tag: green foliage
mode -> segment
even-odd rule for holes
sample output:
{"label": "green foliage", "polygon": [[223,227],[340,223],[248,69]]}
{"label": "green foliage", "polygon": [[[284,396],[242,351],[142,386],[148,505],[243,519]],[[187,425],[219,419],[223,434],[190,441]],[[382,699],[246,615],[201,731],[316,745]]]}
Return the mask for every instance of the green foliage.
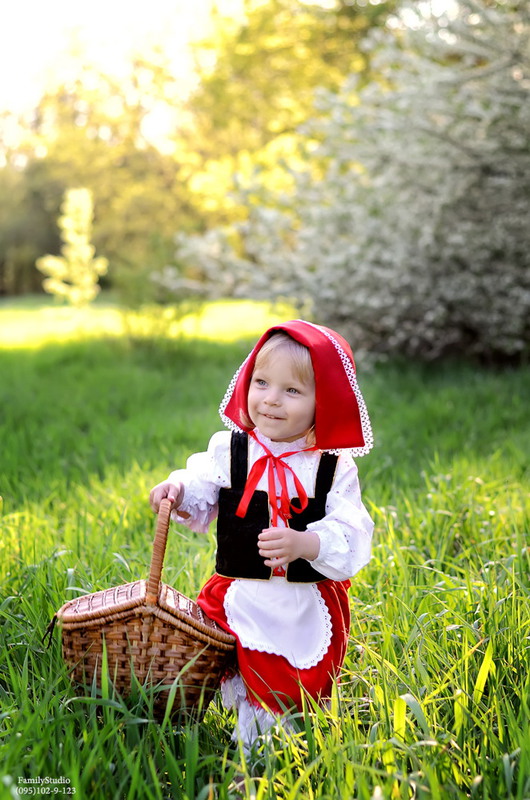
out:
{"label": "green foliage", "polygon": [[46,157],[40,161],[50,178],[67,187],[74,181],[91,189],[97,201],[97,214],[94,221],[94,238],[97,248],[107,254],[113,266],[131,273],[144,268],[163,266],[171,254],[171,243],[175,228],[189,226],[189,215],[185,207],[187,203],[179,173],[179,163],[174,157],[157,149],[144,132],[152,107],[159,103],[164,107],[175,92],[175,81],[153,55],[152,63],[133,61],[129,76],[119,82],[88,67],[83,68],[76,82],[62,86],[55,93],[43,96],[38,111],[38,124],[30,142],[32,149],[46,148]]}
{"label": "green foliage", "polygon": [[[44,252],[56,252],[59,246],[59,239],[50,208],[50,196],[54,214],[59,207],[61,192],[52,182],[42,184],[39,170],[23,172],[12,164],[7,164],[0,172],[0,295],[11,295],[39,291],[42,278],[35,265],[36,259]],[[28,172],[32,172],[31,179]]]}
{"label": "green foliage", "polygon": [[42,284],[46,292],[66,300],[75,307],[80,307],[92,301],[100,291],[98,283],[99,277],[107,273],[108,261],[103,257],[94,257],[95,249],[91,242],[93,209],[91,192],[84,188],[67,190],[58,223],[61,230],[61,237],[63,244],[61,248],[62,256],[47,255],[40,258],[36,262],[39,270],[48,276]]}
{"label": "green foliage", "polygon": [[[154,53],[151,58],[131,63],[130,74],[119,81],[87,65],[80,67],[76,79],[43,96],[31,119],[31,126],[26,120],[22,141],[15,147],[4,147],[5,167],[0,170],[0,244],[5,239],[10,246],[9,252],[0,251],[0,290],[9,293],[40,288],[39,274],[33,264],[42,252],[52,252],[56,241],[55,222],[64,192],[71,186],[83,186],[90,190],[96,200],[93,239],[97,250],[106,254],[111,264],[111,279],[130,300],[129,289],[137,274],[144,276],[146,270],[162,269],[173,258],[175,229],[193,229],[199,226],[177,157],[156,147],[148,136],[150,115],[156,107],[176,112],[176,80]],[[8,179],[18,186],[16,203],[10,202]],[[152,300],[154,293],[148,280],[143,282],[144,299]]]}
{"label": "green foliage", "polygon": [[196,45],[199,68],[200,81],[189,102],[189,107],[196,118],[202,156],[231,155],[241,151],[257,151],[272,139],[284,133],[291,133],[311,114],[316,87],[338,88],[347,73],[368,71],[370,56],[360,45],[369,31],[384,23],[396,6],[396,2],[384,2],[363,7],[343,2],[332,4],[326,9],[317,3],[300,3],[295,0],[269,0],[265,3],[246,0],[243,15],[238,19],[216,16],[214,36]]}
{"label": "green foliage", "polygon": [[488,4],[482,0],[458,0],[443,15],[428,14],[428,4],[408,3],[401,11],[406,25],[395,22],[395,30],[376,31],[369,43],[372,67],[379,78],[363,85],[356,74],[349,77],[338,92],[320,92],[315,116],[305,127],[305,164],[301,154],[284,170],[293,183],[290,191],[279,191],[260,180],[238,192],[239,203],[248,209],[248,217],[227,229],[209,230],[207,236],[187,239],[178,254],[195,265],[207,264],[209,272],[229,275],[238,293],[253,297],[287,297],[348,336],[358,350],[429,359],[460,355],[491,361],[525,361],[530,353],[530,227],[528,223],[528,198],[530,191],[529,104],[530,18],[527,2]]}
{"label": "green foliage", "polygon": [[[154,526],[146,498],[149,488],[206,443],[219,424],[217,405],[234,370],[251,346],[250,339],[227,342],[98,336],[96,329],[89,337],[34,341],[1,351],[0,481],[3,504],[0,510],[0,782],[5,797],[14,797],[25,779],[65,777],[81,798],[235,799],[234,776],[245,779],[244,796],[298,800],[397,800],[526,799],[529,795],[530,666],[528,645],[530,612],[528,425],[526,399],[530,392],[530,376],[527,370],[483,371],[459,363],[440,367],[397,363],[359,369],[361,385],[371,413],[377,445],[368,458],[358,460],[365,499],[377,521],[373,560],[353,582],[351,640],[342,684],[328,711],[309,707],[291,737],[278,731],[250,764],[229,738],[233,720],[217,703],[210,707],[202,725],[160,726],[153,721],[148,697],[127,705],[109,689],[105,698],[75,695],[62,665],[57,638],[47,650],[40,639],[52,614],[66,599],[146,575]],[[213,568],[214,532],[203,538],[176,525],[169,542],[164,579],[193,596]],[[17,311],[1,305],[0,321],[16,325]],[[96,304],[85,311],[99,321]],[[34,311],[37,328],[42,327],[38,306]]]}
{"label": "green foliage", "polygon": [[395,0],[360,5],[340,0],[326,5],[296,0],[247,0],[243,3],[244,13],[238,18],[214,15],[214,31],[211,37],[197,43],[195,47],[200,80],[186,105],[190,116],[189,126],[178,130],[177,145],[189,163],[190,187],[207,213],[207,221],[232,219],[245,213],[243,207],[227,194],[234,186],[234,175],[246,182],[256,170],[270,185],[282,188],[285,182],[279,175],[278,162],[296,157],[298,146],[297,127],[312,115],[316,88],[336,89],[348,73],[355,72],[364,76],[370,72],[370,54],[361,46],[369,31],[382,25],[398,4]]}
{"label": "green foliage", "polygon": [[[0,292],[8,294],[39,290],[42,283],[34,262],[41,253],[56,251],[55,222],[64,190],[76,185],[90,188],[96,201],[93,239],[97,250],[106,254],[111,265],[109,280],[130,305],[158,299],[158,290],[148,278],[174,262],[174,234],[204,230],[215,222],[240,218],[246,210],[228,196],[235,170],[247,179],[257,170],[266,175],[269,184],[281,189],[285,184],[285,172],[278,167],[284,158],[295,158],[298,147],[297,125],[309,116],[316,85],[334,89],[351,69],[366,71],[370,59],[358,46],[372,26],[379,26],[397,4],[395,0],[361,5],[341,1],[330,7],[290,0],[271,0],[265,3],[248,0],[242,19],[218,17],[212,40],[197,45],[199,86],[190,99],[183,96],[182,81],[172,73],[168,60],[157,48],[131,60],[129,71],[118,79],[82,62],[72,64],[72,79],[45,93],[32,113],[18,122],[23,138],[14,146],[0,136]],[[156,122],[161,119],[168,124],[162,136],[156,134]],[[194,272],[179,266],[185,280],[195,280]]]}

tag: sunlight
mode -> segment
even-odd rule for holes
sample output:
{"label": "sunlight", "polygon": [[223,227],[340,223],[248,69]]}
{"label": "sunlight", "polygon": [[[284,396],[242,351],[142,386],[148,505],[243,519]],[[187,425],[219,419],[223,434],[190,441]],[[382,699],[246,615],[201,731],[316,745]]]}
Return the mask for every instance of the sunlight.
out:
{"label": "sunlight", "polygon": [[[131,333],[141,336],[153,333],[153,317],[147,312],[130,312],[110,304],[93,304],[83,309],[75,309],[69,306],[53,304],[45,299],[27,304],[19,303],[0,304],[0,349],[38,348],[47,344],[102,337],[119,337]],[[195,313],[186,315],[177,323],[173,322],[171,313],[167,315],[167,329],[160,325],[160,310],[157,311],[156,335],[175,337],[181,335],[192,338],[227,342],[256,337],[269,327],[297,316],[293,308],[285,304],[272,307],[269,303],[237,300],[210,302]]]}
{"label": "sunlight", "polygon": [[[50,0],[45,4],[38,4],[30,0],[20,0],[4,8],[0,32],[0,73],[10,78],[0,83],[0,110],[15,113],[27,112],[37,104],[44,91],[76,76],[81,66],[90,64],[118,77],[125,72],[132,55],[147,54],[157,47],[167,56],[184,92],[188,91],[193,81],[193,62],[189,44],[209,33],[212,0],[195,0],[191,5],[184,0],[151,0],[147,12],[144,4],[132,4],[122,1],[92,0],[91,4],[71,2],[67,0]],[[228,16],[241,13],[242,0],[216,0],[221,14]]]}
{"label": "sunlight", "polygon": [[220,301],[207,304],[203,312],[185,317],[180,326],[181,331],[190,337],[227,342],[245,338],[258,337],[269,327],[297,316],[296,310],[286,304],[279,304],[273,307],[268,303],[249,301]]}
{"label": "sunlight", "polygon": [[390,27],[402,27],[403,25],[408,28],[417,29],[421,27],[425,19],[431,17],[443,18],[444,17],[450,19],[456,16],[458,12],[458,3],[454,0],[421,0],[415,8],[412,7],[401,9],[390,22]]}

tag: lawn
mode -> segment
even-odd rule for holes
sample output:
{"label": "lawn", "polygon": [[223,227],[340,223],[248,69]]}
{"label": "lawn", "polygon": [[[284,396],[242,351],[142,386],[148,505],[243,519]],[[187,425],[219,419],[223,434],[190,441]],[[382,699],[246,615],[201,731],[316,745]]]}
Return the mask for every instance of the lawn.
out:
{"label": "lawn", "polygon": [[[359,364],[359,379],[372,419],[377,447],[358,463],[365,502],[377,522],[372,561],[353,581],[351,642],[341,684],[329,710],[307,709],[295,738],[273,737],[260,764],[248,764],[230,741],[232,719],[219,703],[212,704],[201,724],[157,725],[146,706],[128,706],[111,696],[103,706],[73,691],[61,658],[58,632],[47,649],[41,640],[49,620],[66,599],[146,576],[155,524],[147,502],[148,490],[195,451],[203,449],[220,424],[217,409],[232,375],[261,331],[286,313],[250,304],[217,304],[181,322],[162,317],[124,317],[116,307],[101,302],[80,315],[42,300],[0,302],[0,798],[54,792],[82,798],[181,798],[206,800],[233,797],[234,774],[246,776],[246,797],[305,799],[484,798],[530,799],[530,622],[529,535],[530,371],[525,369],[486,370],[460,363],[424,366],[407,363]],[[215,538],[172,528],[163,580],[193,597],[212,570]]]}

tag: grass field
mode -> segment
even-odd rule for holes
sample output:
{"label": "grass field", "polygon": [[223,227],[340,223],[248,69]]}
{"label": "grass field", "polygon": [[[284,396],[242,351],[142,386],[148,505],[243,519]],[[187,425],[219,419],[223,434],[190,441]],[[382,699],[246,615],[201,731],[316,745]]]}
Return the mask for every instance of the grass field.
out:
{"label": "grass field", "polygon": [[[478,798],[489,800],[530,798],[530,621],[529,536],[530,370],[486,371],[456,363],[433,367],[391,363],[371,368],[359,366],[360,382],[371,414],[377,446],[359,465],[365,502],[376,520],[373,559],[353,582],[351,641],[342,683],[329,711],[307,710],[293,739],[275,736],[259,764],[250,766],[230,743],[232,718],[217,702],[211,705],[203,722],[178,728],[154,723],[146,706],[128,707],[111,695],[103,705],[74,694],[61,659],[58,635],[48,650],[40,641],[50,619],[65,599],[146,576],[154,527],[147,501],[148,490],[193,451],[202,450],[220,423],[216,409],[231,377],[259,333],[278,317],[262,306],[215,305],[163,337],[164,320],[124,319],[116,308],[101,303],[80,316],[42,301],[0,303],[0,784],[0,799],[49,793],[88,799],[230,798],[235,774],[246,777],[245,796],[258,798],[392,800],[399,798]],[[193,596],[212,571],[214,531],[205,538],[174,527],[169,543],[163,580]]]}

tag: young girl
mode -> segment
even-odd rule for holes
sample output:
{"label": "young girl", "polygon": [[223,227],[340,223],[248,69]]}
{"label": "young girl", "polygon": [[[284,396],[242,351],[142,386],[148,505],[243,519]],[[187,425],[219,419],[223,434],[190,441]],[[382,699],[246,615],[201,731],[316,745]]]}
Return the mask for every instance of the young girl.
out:
{"label": "young girl", "polygon": [[357,382],[352,352],[346,341],[335,331],[298,319],[266,330],[234,377],[220,407],[221,419],[230,430],[214,433],[206,452],[190,456],[186,469],[177,470],[150,492],[150,504],[156,513],[163,497],[171,498],[174,518],[196,532],[204,532],[217,516],[216,572],[199,593],[198,602],[204,612],[237,638],[237,674],[225,678],[221,687],[224,704],[237,710],[239,733],[246,748],[274,723],[279,713],[301,706],[304,693],[321,702],[329,698],[334,678],[338,675],[345,656],[350,622],[348,598],[349,579],[369,561],[373,524],[361,501],[357,470],[352,457],[367,454],[373,444],[369,418]]}

